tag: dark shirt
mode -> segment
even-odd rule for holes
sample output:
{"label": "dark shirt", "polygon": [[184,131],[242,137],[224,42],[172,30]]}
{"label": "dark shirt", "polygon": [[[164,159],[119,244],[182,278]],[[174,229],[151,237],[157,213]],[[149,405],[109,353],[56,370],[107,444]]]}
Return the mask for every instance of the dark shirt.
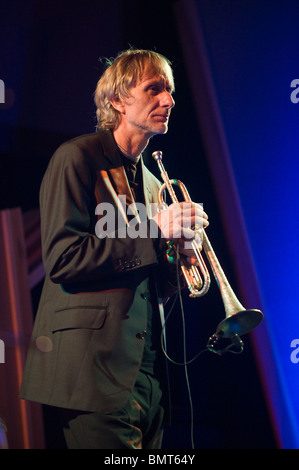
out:
{"label": "dark shirt", "polygon": [[[159,349],[160,341],[159,325],[161,325],[157,305],[157,301],[155,291],[151,286],[151,282],[149,277],[148,282],[148,287],[147,292],[143,294],[148,297],[147,308],[147,328],[143,335],[143,338],[145,342],[141,370],[148,373],[154,373],[154,366],[157,356],[157,349]],[[141,162],[135,163],[121,153],[123,163],[130,186],[135,202],[144,203]]]}
{"label": "dark shirt", "polygon": [[142,175],[141,164],[140,160],[136,164],[128,158],[121,154],[123,163],[126,173],[130,186],[135,202],[144,203],[143,186],[142,181]]}

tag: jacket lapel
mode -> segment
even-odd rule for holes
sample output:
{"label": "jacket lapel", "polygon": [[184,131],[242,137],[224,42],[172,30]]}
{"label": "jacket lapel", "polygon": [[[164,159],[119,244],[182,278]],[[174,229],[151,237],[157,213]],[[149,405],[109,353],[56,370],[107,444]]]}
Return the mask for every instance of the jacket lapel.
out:
{"label": "jacket lapel", "polygon": [[[132,192],[127,178],[118,147],[116,143],[112,132],[106,133],[106,132],[101,135],[101,139],[106,160],[110,163],[107,171],[102,172],[102,176],[108,188],[113,195],[113,198],[124,218],[127,226],[129,223],[127,216],[124,212],[124,200],[127,209],[128,205],[133,211],[133,216],[139,220],[138,212]],[[144,198],[148,217],[149,219],[151,216],[151,205],[152,197],[143,161],[141,156],[141,164],[143,183]]]}
{"label": "jacket lapel", "polygon": [[148,171],[144,164],[143,159],[141,159],[141,163],[143,182],[144,200],[146,205],[147,215],[148,219],[151,219],[153,217],[152,210],[152,204],[150,204],[154,202],[153,197],[153,195],[150,188],[149,180],[147,176]]}

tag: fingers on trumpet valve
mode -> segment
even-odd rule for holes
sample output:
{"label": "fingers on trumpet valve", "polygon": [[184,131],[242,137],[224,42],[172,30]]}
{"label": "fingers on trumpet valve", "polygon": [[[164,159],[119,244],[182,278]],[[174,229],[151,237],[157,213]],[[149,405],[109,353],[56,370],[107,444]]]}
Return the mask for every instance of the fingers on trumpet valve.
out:
{"label": "fingers on trumpet valve", "polygon": [[183,209],[182,222],[182,238],[186,240],[191,242],[193,241],[200,246],[202,245],[202,237],[203,229],[209,226],[208,215],[204,212],[203,207],[201,204],[186,202],[188,203],[184,203]]}
{"label": "fingers on trumpet valve", "polygon": [[194,230],[199,230],[203,228],[205,228],[209,225],[208,216],[206,212],[204,211],[203,206],[202,204],[194,203],[191,204],[194,206],[195,212],[195,219]]}
{"label": "fingers on trumpet valve", "polygon": [[[164,237],[169,240],[176,240],[180,239],[185,242],[196,243],[200,247],[202,243],[202,229],[207,227],[209,224],[208,219],[208,215],[205,213],[201,204],[198,204],[188,201],[176,202],[168,206],[159,205],[159,209],[153,219],[156,221]],[[192,248],[191,246],[186,248]]]}
{"label": "fingers on trumpet valve", "polygon": [[181,225],[185,227],[189,227],[193,229],[198,229],[205,228],[209,225],[208,216],[204,210],[202,204],[196,203],[189,201],[182,201],[184,202],[173,203],[169,206],[169,210],[174,212],[175,216],[180,218]]}

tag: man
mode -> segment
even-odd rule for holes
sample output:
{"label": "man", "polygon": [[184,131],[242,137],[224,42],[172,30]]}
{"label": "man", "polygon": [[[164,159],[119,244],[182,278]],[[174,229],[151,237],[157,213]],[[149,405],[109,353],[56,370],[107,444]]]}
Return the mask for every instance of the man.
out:
{"label": "man", "polygon": [[[96,86],[95,101],[97,106],[98,132],[74,139],[62,145],[54,154],[42,182],[40,201],[43,255],[46,277],[34,328],[22,384],[21,397],[57,407],[61,410],[66,441],[69,448],[100,448],[104,449],[141,448],[160,448],[167,391],[165,368],[160,348],[162,301],[175,292],[176,271],[166,259],[165,253],[167,240],[175,240],[183,257],[194,263],[190,250],[184,248],[184,241],[194,235],[190,227],[197,225],[207,226],[207,217],[200,205],[186,203],[172,204],[167,210],[151,213],[158,201],[159,182],[148,170],[143,163],[141,154],[152,136],[167,133],[170,112],[174,105],[172,94],[174,85],[171,67],[166,58],[152,51],[129,50],[120,54],[106,70]],[[112,222],[113,229],[109,234],[103,224],[104,209],[108,211],[107,226]],[[138,219],[137,204],[143,204],[146,209],[146,216]],[[147,235],[133,236],[129,229],[132,219],[133,215],[135,233]],[[155,238],[151,237],[153,232],[159,235]]]}

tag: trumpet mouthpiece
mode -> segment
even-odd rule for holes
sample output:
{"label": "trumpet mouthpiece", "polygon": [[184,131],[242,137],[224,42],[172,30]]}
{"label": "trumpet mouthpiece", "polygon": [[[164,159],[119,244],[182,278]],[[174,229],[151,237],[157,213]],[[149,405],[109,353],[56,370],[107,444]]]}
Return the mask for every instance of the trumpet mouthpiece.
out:
{"label": "trumpet mouthpiece", "polygon": [[152,153],[152,157],[157,161],[162,159],[162,151],[156,151]]}

